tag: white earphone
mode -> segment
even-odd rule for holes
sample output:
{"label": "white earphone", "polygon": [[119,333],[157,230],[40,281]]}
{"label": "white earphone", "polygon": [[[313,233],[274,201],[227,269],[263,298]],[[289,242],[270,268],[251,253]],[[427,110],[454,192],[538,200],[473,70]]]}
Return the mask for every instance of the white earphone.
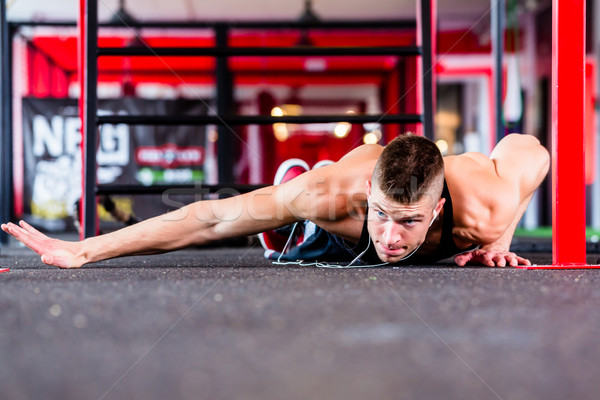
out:
{"label": "white earphone", "polygon": [[438,215],[438,213],[434,208],[433,213],[433,217],[429,225],[430,228],[431,226],[435,220]]}

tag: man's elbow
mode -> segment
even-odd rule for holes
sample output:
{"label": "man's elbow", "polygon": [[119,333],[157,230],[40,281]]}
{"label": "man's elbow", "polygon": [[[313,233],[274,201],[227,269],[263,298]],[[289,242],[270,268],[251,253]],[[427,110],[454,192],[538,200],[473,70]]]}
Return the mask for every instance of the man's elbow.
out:
{"label": "man's elbow", "polygon": [[476,238],[475,242],[481,246],[498,242],[506,231],[506,227],[505,224],[488,224],[484,227],[480,227],[475,234]]}
{"label": "man's elbow", "polygon": [[505,196],[502,202],[495,209],[489,209],[488,213],[481,216],[474,228],[474,232],[477,239],[476,241],[478,245],[483,245],[495,243],[499,241],[503,238],[510,227],[518,212],[518,208],[519,204],[516,196]]}
{"label": "man's elbow", "polygon": [[537,188],[541,184],[548,173],[550,166],[550,155],[548,151],[540,142],[537,138],[531,135],[526,135],[518,134],[511,140],[518,141],[521,146],[522,154],[526,156],[518,167],[523,170],[522,174],[521,187],[522,193],[528,195]]}
{"label": "man's elbow", "polygon": [[542,155],[540,156],[541,160],[541,164],[542,166],[541,170],[544,176],[547,174],[550,166],[550,155],[547,149],[544,147],[540,145],[541,151]]}
{"label": "man's elbow", "polygon": [[534,165],[536,166],[532,169],[533,177],[533,182],[530,183],[534,190],[539,186],[547,175],[550,167],[550,155],[547,149],[540,144],[539,144],[532,153],[531,155],[534,160]]}

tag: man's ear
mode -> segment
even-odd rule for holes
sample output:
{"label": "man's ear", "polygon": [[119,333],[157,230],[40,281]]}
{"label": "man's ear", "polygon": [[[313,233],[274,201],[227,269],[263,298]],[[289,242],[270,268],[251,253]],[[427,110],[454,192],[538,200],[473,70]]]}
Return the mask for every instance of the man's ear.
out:
{"label": "man's ear", "polygon": [[371,195],[371,181],[369,178],[366,182],[366,193],[367,197],[370,197]]}
{"label": "man's ear", "polygon": [[439,215],[446,201],[446,199],[441,197],[437,204],[434,210],[435,210],[436,214]]}

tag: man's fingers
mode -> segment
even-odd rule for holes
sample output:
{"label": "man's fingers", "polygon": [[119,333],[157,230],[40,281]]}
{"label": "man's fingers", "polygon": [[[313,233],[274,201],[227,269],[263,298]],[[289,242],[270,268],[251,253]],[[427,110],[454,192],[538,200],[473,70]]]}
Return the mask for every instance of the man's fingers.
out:
{"label": "man's fingers", "polygon": [[17,239],[21,241],[25,240],[28,233],[18,226],[12,223],[9,223],[5,225],[5,232],[9,233],[10,234]]}
{"label": "man's fingers", "polygon": [[41,261],[46,264],[63,268],[71,268],[80,266],[74,258],[74,253],[70,248],[70,244],[49,238],[22,220],[20,226],[10,222],[1,225],[1,229],[8,233],[21,242],[26,246],[41,256]]}
{"label": "man's fingers", "polygon": [[510,252],[508,253],[502,254],[498,256],[498,260],[496,262],[497,266],[503,267],[507,265],[514,267],[521,265],[531,265],[530,260],[518,256],[514,253]]}
{"label": "man's fingers", "polygon": [[484,265],[490,267],[505,267],[509,265],[514,267],[520,265],[531,265],[531,263],[528,259],[518,256],[514,253],[510,252],[496,252],[480,249],[457,255],[454,260],[458,266],[463,266],[469,263]]}
{"label": "man's fingers", "polygon": [[531,264],[530,260],[527,259],[519,256],[516,256],[518,263],[517,265],[526,265],[531,266]]}
{"label": "man's fingers", "polygon": [[64,251],[54,251],[51,253],[46,253],[41,255],[41,261],[46,264],[58,267],[63,269],[78,268],[82,265],[76,263],[74,259],[72,254],[68,252]]}
{"label": "man's fingers", "polygon": [[460,254],[456,256],[455,257],[454,259],[456,264],[459,266],[464,266],[473,258],[473,254],[472,252],[468,252],[466,253]]}
{"label": "man's fingers", "polygon": [[494,258],[494,259],[496,266],[501,267],[505,267],[506,265],[506,259],[503,255],[499,255],[495,257]]}
{"label": "man's fingers", "polygon": [[29,233],[38,237],[45,237],[45,235],[44,235],[32,226],[23,220],[21,220],[20,222],[19,220],[19,225],[25,230]]}
{"label": "man's fingers", "polygon": [[482,261],[484,265],[492,267],[496,266],[497,258],[496,254],[494,253],[484,252],[486,253],[483,253]]}
{"label": "man's fingers", "polygon": [[16,226],[13,223],[9,222],[8,223],[2,224],[2,228],[5,232],[10,233],[10,231],[11,227]]}
{"label": "man's fingers", "polygon": [[32,250],[39,254],[45,253],[49,248],[49,238],[27,223],[21,220],[19,223],[20,226],[10,223],[10,232],[16,239],[20,241]]}
{"label": "man's fingers", "polygon": [[32,250],[39,254],[41,254],[43,251],[42,245],[39,240],[31,235],[26,231],[22,228],[10,222],[7,227],[7,233],[11,234],[14,237]]}
{"label": "man's fingers", "polygon": [[41,261],[45,264],[58,267],[61,268],[66,268],[66,266],[63,259],[60,257],[53,256],[48,254],[43,254],[41,257]]}
{"label": "man's fingers", "polygon": [[10,222],[2,225],[2,229],[6,232],[12,235],[19,240],[23,242],[28,241],[28,238],[35,238],[39,240],[43,240],[47,238],[46,236],[27,223],[25,221],[21,220],[18,225]]}
{"label": "man's fingers", "polygon": [[514,253],[510,252],[504,256],[504,257],[506,261],[507,261],[509,265],[515,267],[519,265],[531,265],[530,261],[529,260],[519,256]]}
{"label": "man's fingers", "polygon": [[510,252],[506,252],[508,253],[500,253],[495,255],[494,260],[496,263],[497,267],[504,267],[508,265],[513,266],[517,266],[519,263],[518,258],[515,253]]}

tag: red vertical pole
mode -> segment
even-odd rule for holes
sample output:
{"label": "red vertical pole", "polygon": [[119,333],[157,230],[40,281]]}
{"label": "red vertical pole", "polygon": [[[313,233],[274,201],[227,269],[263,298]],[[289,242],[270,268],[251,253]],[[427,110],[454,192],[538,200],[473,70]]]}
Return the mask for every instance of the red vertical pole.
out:
{"label": "red vertical pole", "polygon": [[585,52],[585,0],[553,0],[552,77],[552,139],[553,227],[553,265],[585,264],[586,260],[585,229],[586,225],[585,218],[584,118]]}

